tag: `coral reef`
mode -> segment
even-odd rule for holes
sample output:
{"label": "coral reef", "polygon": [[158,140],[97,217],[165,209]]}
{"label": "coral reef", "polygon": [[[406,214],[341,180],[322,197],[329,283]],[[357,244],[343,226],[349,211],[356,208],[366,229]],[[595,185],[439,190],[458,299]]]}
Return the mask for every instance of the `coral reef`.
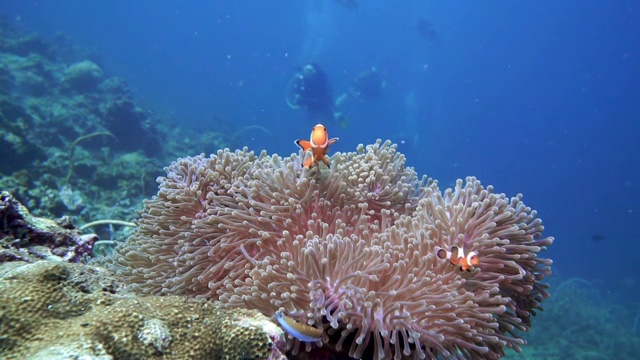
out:
{"label": "coral reef", "polygon": [[[231,136],[236,132],[232,127],[224,130],[216,140],[205,132],[199,133],[183,127],[169,126],[166,119],[162,119],[137,105],[126,83],[121,79],[110,75],[94,52],[77,46],[68,38],[58,34],[50,39],[44,39],[21,28],[19,24],[0,18],[0,189],[9,192],[37,216],[53,218],[69,215],[79,224],[110,218],[131,220],[142,200],[152,195],[155,188],[155,180],[162,166],[186,150],[190,152],[211,151],[232,141],[242,140]],[[97,230],[104,239],[123,239],[128,233],[103,227]]]}
{"label": "coral reef", "polygon": [[98,236],[94,234],[83,234],[72,226],[69,218],[65,217],[55,222],[49,219],[35,217],[30,214],[27,208],[14,199],[12,195],[6,192],[0,192],[0,263],[17,260],[31,262],[42,259],[72,262],[77,262],[92,254],[94,244],[98,240]]}
{"label": "coral reef", "polygon": [[104,74],[101,68],[96,64],[88,60],[84,60],[71,65],[64,71],[64,82],[72,89],[79,92],[93,90],[98,86],[103,79]]}
{"label": "coral reef", "polygon": [[[550,274],[550,260],[537,257],[554,239],[542,236],[543,227],[535,211],[523,204],[521,195],[509,198],[481,185],[477,179],[458,180],[454,188],[441,191],[434,180],[418,177],[413,169],[405,167],[405,159],[390,142],[378,142],[369,146],[359,146],[355,153],[336,153],[331,160],[331,169],[316,168],[304,173],[297,155],[285,158],[241,150],[221,150],[211,156],[183,157],[166,168],[157,195],[147,202],[131,238],[116,248],[114,257],[96,261],[116,271],[133,289],[144,294],[191,295],[219,301],[227,307],[255,309],[272,318],[277,313],[321,331],[323,347],[356,358],[396,359],[417,358],[495,359],[504,355],[505,348],[518,350],[524,342],[519,332],[527,331],[547,292],[543,279]],[[464,259],[464,251],[478,257],[477,265],[465,272],[457,265],[458,258],[442,259],[438,255],[443,249]],[[320,344],[312,342],[303,343],[290,336],[291,354],[305,350],[314,354]]]}
{"label": "coral reef", "polygon": [[579,278],[564,278],[552,282],[552,296],[545,304],[545,311],[536,322],[536,327],[526,336],[529,344],[517,358],[528,359],[561,359],[574,360],[591,359],[595,360],[614,359],[635,360],[640,352],[640,336],[633,331],[633,320],[637,310],[624,307],[615,298],[615,294],[606,293],[590,282]]}
{"label": "coral reef", "polygon": [[240,309],[231,311],[219,308],[212,303],[179,297],[138,297],[126,294],[105,270],[84,265],[47,261],[39,261],[32,264],[13,262],[0,265],[0,351],[3,359],[120,359],[266,359],[273,360],[286,359],[283,354],[285,339],[282,330],[258,312]]}
{"label": "coral reef", "polygon": [[105,111],[105,127],[118,139],[120,147],[127,151],[143,150],[146,154],[151,155],[162,153],[161,138],[158,131],[148,119],[144,111],[136,106],[130,98],[123,98],[108,104]]}
{"label": "coral reef", "polygon": [[[156,153],[145,162],[135,165],[136,174],[105,170],[115,159],[128,153],[145,150],[144,143],[158,143],[162,138],[147,117],[127,117],[127,126],[145,126],[149,131],[136,133],[140,146],[124,148],[115,136],[86,137],[91,134],[107,133],[109,121],[113,121],[109,108],[124,101],[132,101],[127,87],[121,80],[107,76],[98,64],[99,60],[82,58],[88,53],[59,38],[48,41],[3,22],[0,26],[0,86],[3,90],[0,96],[0,188],[11,193],[39,216],[54,218],[67,214],[77,217],[79,223],[112,216],[130,218],[135,206],[144,196],[139,185],[141,177],[151,183],[156,176],[164,154],[155,146]],[[102,187],[94,182],[94,174],[102,169],[100,184],[134,184],[126,194]],[[104,179],[106,173],[111,174],[108,180]]]}

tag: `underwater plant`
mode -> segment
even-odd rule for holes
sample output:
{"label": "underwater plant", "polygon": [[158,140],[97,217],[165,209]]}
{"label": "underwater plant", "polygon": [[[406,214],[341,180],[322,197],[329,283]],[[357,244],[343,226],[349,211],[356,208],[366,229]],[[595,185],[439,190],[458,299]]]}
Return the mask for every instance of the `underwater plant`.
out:
{"label": "underwater plant", "polygon": [[543,226],[535,211],[523,204],[521,194],[510,198],[482,185],[475,177],[457,181],[454,187],[441,192],[435,179],[419,178],[393,143],[380,141],[368,146],[359,145],[356,152],[334,154],[330,169],[320,165],[302,173],[299,156],[284,157],[240,150],[221,150],[208,157],[202,155],[178,159],[165,169],[166,176],[159,178],[159,192],[146,202],[130,240],[117,246],[112,257],[96,260],[114,271],[134,289],[145,294],[185,295],[208,298],[228,307],[255,309],[283,323],[290,334],[291,353],[320,351],[322,347],[357,358],[393,359],[416,358],[496,359],[504,355],[505,348],[519,350],[524,341],[519,333],[530,328],[532,319],[549,293],[543,281],[550,273],[551,260],[537,257],[554,239],[542,236]]}

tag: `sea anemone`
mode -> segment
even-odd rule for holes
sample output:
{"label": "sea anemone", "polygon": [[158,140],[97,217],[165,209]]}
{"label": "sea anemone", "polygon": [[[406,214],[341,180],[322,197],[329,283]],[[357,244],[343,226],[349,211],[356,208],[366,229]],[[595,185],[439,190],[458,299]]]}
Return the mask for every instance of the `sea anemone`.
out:
{"label": "sea anemone", "polygon": [[[535,212],[523,204],[521,194],[509,199],[471,177],[442,192],[434,180],[418,177],[413,169],[405,166],[405,158],[392,143],[380,141],[351,153],[333,155],[330,167],[301,172],[297,155],[285,158],[249,152],[222,150],[210,157],[200,156],[180,159],[165,169],[168,175],[159,179],[159,193],[146,203],[136,231],[127,242],[117,247],[115,257],[101,261],[141,292],[151,294],[177,294],[205,297],[226,306],[256,309],[272,317],[277,313],[322,331],[322,341],[302,343],[291,337],[292,354],[324,346],[334,351],[346,351],[351,358],[436,358],[485,359],[502,357],[505,347],[517,350],[524,342],[518,333],[529,329],[531,317],[548,294],[542,281],[550,272],[551,261],[537,256],[554,239],[542,236],[543,227]],[[467,271],[436,255],[439,250],[455,247],[478,255],[478,265]]]}

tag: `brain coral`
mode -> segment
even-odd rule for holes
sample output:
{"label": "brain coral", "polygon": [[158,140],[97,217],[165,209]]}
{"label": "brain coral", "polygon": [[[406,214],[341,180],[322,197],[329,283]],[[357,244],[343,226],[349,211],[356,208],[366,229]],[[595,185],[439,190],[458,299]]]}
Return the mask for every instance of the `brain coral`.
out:
{"label": "brain coral", "polygon": [[222,309],[209,302],[173,296],[133,296],[124,292],[122,287],[103,269],[58,261],[38,261],[32,264],[17,261],[0,264],[0,358],[4,360],[23,359],[41,360],[62,359],[124,360],[135,359],[213,359],[244,360],[248,359],[283,360],[284,333],[265,317],[255,311],[243,309]]}
{"label": "brain coral", "polygon": [[[531,319],[548,293],[542,281],[550,272],[551,261],[538,256],[554,239],[542,236],[543,227],[535,211],[523,204],[521,194],[511,198],[485,187],[473,177],[458,181],[453,188],[441,191],[434,180],[418,177],[413,169],[405,166],[405,158],[392,143],[379,141],[371,146],[359,146],[356,152],[334,154],[330,169],[301,171],[298,156],[284,158],[251,152],[222,150],[210,157],[198,156],[180,159],[165,169],[167,175],[159,179],[159,192],[146,203],[134,235],[105,262],[138,290],[150,294],[184,294],[205,297],[231,307],[257,309],[269,317],[278,312],[322,331],[322,344],[333,351],[344,351],[354,358],[427,358],[494,359],[503,356],[505,348],[518,349],[524,342],[518,333],[528,330]],[[453,255],[476,252],[479,262],[464,272],[454,258],[440,258],[438,249]],[[291,352],[315,351],[321,343],[303,343],[291,337]]]}

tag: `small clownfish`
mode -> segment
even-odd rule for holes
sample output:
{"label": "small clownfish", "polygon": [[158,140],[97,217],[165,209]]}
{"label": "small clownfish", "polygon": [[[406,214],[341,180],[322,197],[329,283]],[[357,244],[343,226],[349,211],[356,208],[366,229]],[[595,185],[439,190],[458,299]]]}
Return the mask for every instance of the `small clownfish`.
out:
{"label": "small clownfish", "polygon": [[298,340],[306,342],[316,342],[322,340],[322,330],[299,322],[288,316],[284,315],[283,311],[277,311],[275,315],[276,319],[283,329]]}
{"label": "small clownfish", "polygon": [[333,138],[329,139],[325,125],[317,124],[312,129],[309,141],[305,140],[298,140],[294,142],[302,149],[305,154],[302,164],[304,168],[309,169],[321,161],[329,168],[329,161],[326,157],[330,145],[331,145],[338,141],[338,138]]}
{"label": "small clownfish", "polygon": [[437,250],[436,255],[441,259],[448,259],[454,266],[459,266],[460,270],[465,271],[470,271],[479,264],[479,256],[477,252],[473,251],[469,252],[465,257],[464,249],[456,246],[452,246],[450,251],[440,248]]}

